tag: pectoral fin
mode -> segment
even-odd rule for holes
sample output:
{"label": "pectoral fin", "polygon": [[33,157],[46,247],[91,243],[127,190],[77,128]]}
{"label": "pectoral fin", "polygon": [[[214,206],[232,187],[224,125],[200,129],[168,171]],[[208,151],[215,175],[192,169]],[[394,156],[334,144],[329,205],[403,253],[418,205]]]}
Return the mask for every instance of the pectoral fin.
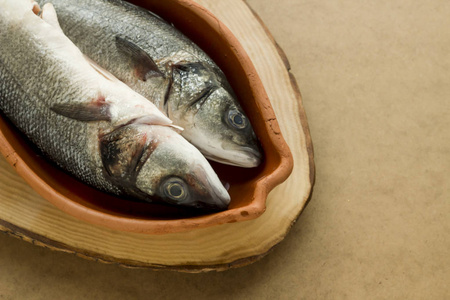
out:
{"label": "pectoral fin", "polygon": [[171,126],[174,124],[173,123],[170,119],[163,115],[159,114],[154,114],[152,115],[147,115],[134,120],[133,123],[136,124],[159,125],[164,126]]}
{"label": "pectoral fin", "polygon": [[116,37],[116,45],[118,50],[127,56],[130,61],[131,66],[139,80],[145,81],[149,78],[154,77],[164,77],[164,74],[160,71],[158,67],[152,58],[141,48],[137,45],[127,39],[117,36]]}
{"label": "pectoral fin", "polygon": [[104,101],[97,101],[86,103],[65,103],[57,104],[53,105],[50,109],[56,113],[69,118],[81,121],[87,121],[85,122],[94,121],[111,121],[110,105]]}

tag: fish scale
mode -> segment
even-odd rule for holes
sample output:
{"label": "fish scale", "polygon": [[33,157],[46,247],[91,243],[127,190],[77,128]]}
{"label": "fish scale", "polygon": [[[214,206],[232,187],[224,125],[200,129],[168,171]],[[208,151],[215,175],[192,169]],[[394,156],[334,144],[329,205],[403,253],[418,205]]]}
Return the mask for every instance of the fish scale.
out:
{"label": "fish scale", "polygon": [[[27,132],[30,139],[39,149],[43,149],[44,154],[61,167],[78,176],[82,180],[101,189],[116,193],[118,192],[117,188],[105,181],[100,172],[93,172],[92,153],[88,152],[86,135],[89,124],[65,118],[54,113],[48,107],[48,100],[61,93],[62,88],[47,94],[48,89],[44,83],[53,76],[38,76],[36,69],[20,63],[14,64],[14,67],[7,68],[9,64],[0,58],[0,105],[3,111],[22,132]],[[25,74],[28,79],[41,79],[28,86],[34,86],[35,96],[30,96],[32,93],[31,88],[25,89],[17,79],[18,74]],[[22,49],[31,49],[26,47],[17,47],[13,42],[7,47],[16,49],[14,61],[23,61],[17,59],[23,55]],[[64,96],[68,98],[72,97],[76,93],[68,88]],[[52,72],[48,75],[58,76],[58,72]],[[18,39],[25,39],[28,37],[17,35]],[[17,67],[16,73],[9,70]],[[43,105],[36,105],[36,101],[40,101]],[[42,120],[49,120],[43,123]],[[66,146],[61,147],[62,143]]]}

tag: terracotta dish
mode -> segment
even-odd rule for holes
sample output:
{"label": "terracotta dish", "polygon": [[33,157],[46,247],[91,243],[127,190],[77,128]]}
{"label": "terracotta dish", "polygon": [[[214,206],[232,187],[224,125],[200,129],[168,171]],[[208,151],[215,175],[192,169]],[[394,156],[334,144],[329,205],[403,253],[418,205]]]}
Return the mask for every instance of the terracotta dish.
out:
{"label": "terracotta dish", "polygon": [[[26,181],[42,196],[63,211],[84,221],[122,231],[151,234],[164,234],[191,230],[197,228],[253,219],[264,213],[267,195],[276,186],[288,178],[293,166],[292,156],[282,136],[268,97],[252,63],[240,44],[230,31],[208,11],[199,5],[187,0],[147,0],[134,3],[151,10],[171,22],[212,57],[226,74],[252,124],[264,150],[264,161],[260,167],[252,169],[245,169],[217,164],[212,164],[220,178],[230,184],[231,203],[228,210],[214,214],[194,215],[181,209],[152,204],[128,201],[103,193],[80,182],[65,173],[41,157],[38,153],[4,116],[0,117],[0,150],[7,160]],[[284,199],[279,199],[281,206]]]}

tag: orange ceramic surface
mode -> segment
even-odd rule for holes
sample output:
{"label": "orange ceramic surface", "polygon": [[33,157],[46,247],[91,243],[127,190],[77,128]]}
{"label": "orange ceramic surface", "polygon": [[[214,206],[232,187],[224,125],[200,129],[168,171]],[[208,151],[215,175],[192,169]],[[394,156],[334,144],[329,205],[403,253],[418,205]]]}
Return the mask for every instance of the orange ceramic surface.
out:
{"label": "orange ceramic surface", "polygon": [[[260,141],[264,152],[264,162],[257,168],[247,169],[211,163],[221,179],[230,183],[231,204],[228,210],[219,213],[192,215],[182,209],[147,203],[141,203],[124,200],[101,192],[78,181],[39,156],[18,131],[4,118],[0,118],[0,150],[17,171],[39,194],[65,212],[87,222],[117,230],[149,234],[162,234],[192,230],[198,228],[248,220],[256,218],[264,212],[266,199],[269,192],[288,177],[293,167],[292,155],[281,134],[269,100],[261,81],[252,63],[240,44],[228,29],[208,11],[199,5],[188,0],[146,0],[133,2],[158,14],[173,24],[208,53],[223,70],[236,93],[243,108],[247,114]],[[284,199],[279,199],[281,206]]]}

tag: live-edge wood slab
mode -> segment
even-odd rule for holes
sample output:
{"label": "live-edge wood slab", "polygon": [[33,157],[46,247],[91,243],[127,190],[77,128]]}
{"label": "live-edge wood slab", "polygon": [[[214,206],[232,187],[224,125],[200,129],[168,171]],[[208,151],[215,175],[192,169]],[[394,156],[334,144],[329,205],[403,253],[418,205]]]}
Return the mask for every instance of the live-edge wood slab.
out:
{"label": "live-edge wood slab", "polygon": [[143,267],[172,269],[180,271],[196,272],[214,270],[222,270],[248,264],[257,260],[265,255],[284,238],[307,203],[314,181],[313,150],[305,113],[302,106],[300,93],[295,80],[289,72],[289,62],[260,20],[242,0],[195,0],[209,10],[229,28],[239,40],[252,60],[264,85],[278,120],[281,131],[292,152],[294,160],[294,168],[290,177],[268,195],[266,211],[262,216],[254,220],[198,229],[189,232],[160,235],[148,235],[116,231],[86,223],[66,214],[41,197],[25,183],[4,158],[0,158],[0,230],[35,244],[56,250],[68,252],[90,259],[132,267]]}

